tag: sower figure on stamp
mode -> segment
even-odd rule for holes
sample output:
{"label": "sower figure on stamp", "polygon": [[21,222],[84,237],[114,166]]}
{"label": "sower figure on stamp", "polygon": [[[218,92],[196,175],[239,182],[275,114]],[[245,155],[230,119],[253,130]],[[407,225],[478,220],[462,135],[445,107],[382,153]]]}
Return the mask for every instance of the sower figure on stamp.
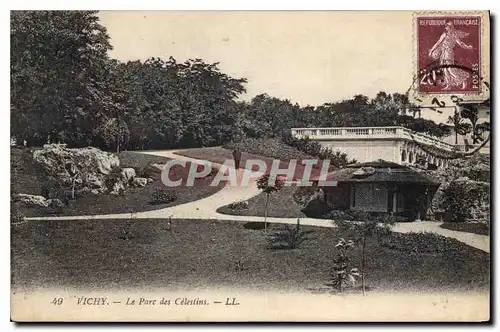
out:
{"label": "sower figure on stamp", "polygon": [[454,87],[461,87],[462,90],[466,88],[467,80],[469,77],[469,73],[461,68],[453,67],[455,64],[455,53],[454,49],[456,45],[470,51],[473,47],[464,43],[461,39],[466,37],[470,34],[455,29],[452,22],[447,22],[445,26],[445,30],[442,34],[439,39],[429,51],[428,54],[431,58],[438,61],[439,65],[443,66],[443,90],[448,90]]}

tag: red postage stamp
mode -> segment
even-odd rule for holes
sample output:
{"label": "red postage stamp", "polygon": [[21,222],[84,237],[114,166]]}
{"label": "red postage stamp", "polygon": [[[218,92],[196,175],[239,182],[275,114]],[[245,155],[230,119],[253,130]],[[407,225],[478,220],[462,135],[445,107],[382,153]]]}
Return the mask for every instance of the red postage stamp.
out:
{"label": "red postage stamp", "polygon": [[480,81],[481,55],[481,18],[476,16],[458,17],[443,16],[445,17],[417,17],[418,59],[418,88],[420,93],[476,93],[481,91],[482,86]]}

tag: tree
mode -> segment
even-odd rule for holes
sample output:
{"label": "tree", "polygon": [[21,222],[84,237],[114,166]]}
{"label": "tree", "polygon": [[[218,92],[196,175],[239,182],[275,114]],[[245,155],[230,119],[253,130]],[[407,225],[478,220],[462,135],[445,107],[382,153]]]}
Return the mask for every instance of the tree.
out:
{"label": "tree", "polygon": [[257,183],[257,188],[261,190],[266,194],[265,207],[265,215],[264,217],[265,231],[267,231],[267,222],[268,208],[270,196],[271,194],[280,190],[281,190],[284,185],[284,181],[279,177],[277,177],[274,183],[275,184],[269,184],[270,176],[269,174],[265,174],[258,178]]}
{"label": "tree", "polygon": [[[372,126],[389,126],[397,124],[397,118],[399,114],[403,107],[403,105],[399,104],[399,99],[394,100],[393,96],[382,91],[377,94],[375,98],[371,100],[369,120],[372,124]],[[397,96],[398,99],[402,97]]]}
{"label": "tree", "polygon": [[486,122],[481,123],[476,126],[477,138],[480,141],[484,141],[485,138],[483,136],[484,133],[489,132],[491,131],[491,127],[490,122],[486,121]]}
{"label": "tree", "polygon": [[109,62],[107,53],[111,48],[106,30],[98,21],[97,11],[12,11],[11,16],[11,104],[12,134],[21,140],[27,139],[28,144],[42,144],[49,138],[53,141],[62,139],[71,145],[88,145],[93,139],[93,130],[102,110],[107,108],[108,101],[114,97],[108,88],[109,84],[106,80]]}
{"label": "tree", "polygon": [[402,120],[405,124],[404,126],[412,131],[424,133],[437,137],[441,137],[446,136],[450,134],[449,128],[445,125],[440,124],[436,124],[434,121],[428,120],[421,118],[417,118],[410,121],[406,123],[406,119]]}
{"label": "tree", "polygon": [[361,276],[363,296],[365,295],[365,284],[366,268],[365,270],[366,256],[365,251],[367,238],[383,235],[389,232],[391,227],[394,225],[394,219],[390,216],[384,216],[372,217],[362,211],[354,215],[355,221],[335,220],[335,224],[342,230],[353,234],[356,242],[361,244],[362,255],[361,268]]}
{"label": "tree", "polygon": [[358,268],[351,266],[351,252],[355,244],[353,240],[346,240],[341,237],[335,247],[337,251],[332,263],[332,286],[337,288],[340,293],[343,291],[343,286],[347,286],[355,284],[360,275]]}
{"label": "tree", "polygon": [[129,130],[127,124],[121,118],[115,117],[107,120],[100,129],[99,133],[108,148],[109,148],[114,144],[116,147],[116,153],[120,153],[120,147],[128,143],[129,135]]}
{"label": "tree", "polygon": [[462,135],[463,136],[470,132],[471,128],[469,124],[465,123],[464,123],[463,119],[458,112],[455,112],[453,116],[449,116],[448,121],[448,123],[452,124],[454,129],[455,135],[455,144],[458,144],[458,135]]}
{"label": "tree", "polygon": [[479,134],[477,126],[477,123],[479,119],[479,110],[477,106],[471,105],[466,106],[468,107],[461,107],[461,109],[460,113],[461,117],[467,119],[471,122],[471,126],[470,130],[472,134],[472,136],[473,144],[477,144],[479,140],[480,135]]}
{"label": "tree", "polygon": [[200,59],[189,60],[183,63],[179,63],[171,57],[167,60],[156,58],[151,58],[142,63],[138,61],[130,62],[120,65],[124,89],[131,97],[127,102],[128,113],[126,117],[129,130],[131,145],[142,148],[146,147],[161,148],[203,146],[219,145],[239,134],[238,118],[243,111],[236,99],[239,94],[244,92],[245,79],[235,79],[219,71],[217,63],[207,64]]}

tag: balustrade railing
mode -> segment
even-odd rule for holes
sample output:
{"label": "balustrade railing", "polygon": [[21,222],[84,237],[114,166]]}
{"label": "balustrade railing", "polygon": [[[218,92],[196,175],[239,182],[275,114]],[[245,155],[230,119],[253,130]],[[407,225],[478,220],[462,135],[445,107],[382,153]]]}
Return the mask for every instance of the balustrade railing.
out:
{"label": "balustrade railing", "polygon": [[312,139],[329,139],[354,137],[357,138],[397,138],[411,140],[427,145],[435,146],[446,150],[450,150],[454,148],[454,145],[442,141],[437,138],[423,134],[414,132],[406,128],[394,126],[392,127],[344,127],[322,128],[292,128],[292,135],[296,137],[308,137]]}

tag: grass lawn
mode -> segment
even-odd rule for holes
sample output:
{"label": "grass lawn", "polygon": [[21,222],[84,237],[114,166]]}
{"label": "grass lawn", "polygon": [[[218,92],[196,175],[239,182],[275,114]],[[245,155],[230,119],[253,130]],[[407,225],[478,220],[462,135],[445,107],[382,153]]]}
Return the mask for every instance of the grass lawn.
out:
{"label": "grass lawn", "polygon": [[[301,211],[301,207],[293,200],[293,193],[297,187],[293,186],[289,187],[285,186],[278,192],[272,193],[270,196],[268,208],[268,217],[281,217],[302,218],[307,216]],[[249,216],[264,216],[264,210],[266,198],[266,194],[262,193],[248,200],[248,208],[244,209],[230,209],[231,205],[218,208],[217,212],[230,215]]]}
{"label": "grass lawn", "polygon": [[[217,163],[221,164],[228,160],[233,160],[233,156],[231,150],[220,147],[205,147],[203,148],[198,148],[186,150],[181,150],[175,153],[180,155],[197,159],[206,160]],[[268,165],[268,163],[272,164],[272,158],[264,157],[260,155],[245,153],[247,152],[242,152],[241,162],[240,162],[242,169],[248,159],[255,159],[264,160]]]}
{"label": "grass lawn", "polygon": [[[335,244],[339,238],[346,235],[333,228],[302,227],[312,237],[295,250],[269,250],[266,236],[262,231],[247,229],[242,222],[219,222],[175,220],[173,231],[166,230],[165,220],[102,220],[98,221],[65,221],[29,222],[11,226],[11,270],[13,289],[26,290],[42,287],[48,288],[77,287],[93,290],[107,290],[125,288],[147,289],[166,288],[173,290],[231,286],[255,290],[324,291],[330,275],[332,259],[335,253]],[[440,250],[428,252],[426,235],[420,235],[419,240],[412,250],[383,247],[374,238],[367,241],[366,285],[376,291],[393,290],[488,290],[490,255],[452,239],[440,242]],[[361,259],[359,246],[352,255],[352,264],[359,264]],[[236,269],[238,260],[243,265],[243,270]],[[404,239],[412,234],[403,234]]]}
{"label": "grass lawn", "polygon": [[[185,150],[181,150],[175,153],[183,156],[210,161],[216,163],[222,164],[228,160],[233,160],[232,151],[221,147],[209,147],[207,148],[201,148]],[[261,155],[253,154],[242,151],[241,154],[240,168],[249,168],[245,166],[248,160],[258,160],[263,161],[266,165],[266,173],[269,173],[273,164],[274,158],[266,157]],[[297,163],[294,169],[295,171],[293,177],[295,179],[302,179],[305,166],[301,164],[301,160],[297,159]],[[322,165],[318,160],[318,164],[313,167],[311,173],[311,177],[320,175]],[[289,168],[290,164],[288,160],[281,160],[279,166],[280,169],[285,169]],[[257,170],[257,165],[251,168]],[[306,159],[314,159],[312,156]]]}
{"label": "grass lawn", "polygon": [[[215,187],[209,186],[214,176],[210,176],[195,181],[195,185],[191,187],[181,186],[171,189],[176,191],[178,197],[175,201],[164,204],[150,204],[150,198],[154,191],[160,189],[168,189],[161,181],[159,171],[153,175],[155,181],[142,188],[129,187],[123,196],[117,196],[105,194],[89,195],[78,197],[60,210],[57,215],[76,215],[122,213],[128,213],[158,209],[181,204],[207,197],[215,193],[223,188],[223,183]],[[28,149],[16,149],[11,150],[12,187],[15,192],[20,193],[40,195],[44,179],[38,166],[32,162],[31,153]],[[142,169],[150,163],[164,164],[169,160],[168,158],[132,152],[121,152],[119,156],[121,168],[132,167],[136,169]],[[46,208],[27,208],[21,205],[20,210],[25,216],[34,216],[55,215],[56,211]],[[185,167],[178,165],[172,167],[172,180],[186,177],[190,166],[189,162]]]}
{"label": "grass lawn", "polygon": [[439,227],[451,230],[469,233],[472,233],[480,235],[489,235],[490,233],[489,225],[488,224],[480,223],[471,223],[473,222],[467,223],[468,222],[462,223],[455,223],[452,222],[448,223],[444,223]]}
{"label": "grass lawn", "polygon": [[29,149],[17,147],[11,147],[10,158],[11,182],[11,189],[13,192],[37,195],[41,195],[41,191],[44,181],[42,174],[41,176],[42,169],[32,160],[32,153]]}

